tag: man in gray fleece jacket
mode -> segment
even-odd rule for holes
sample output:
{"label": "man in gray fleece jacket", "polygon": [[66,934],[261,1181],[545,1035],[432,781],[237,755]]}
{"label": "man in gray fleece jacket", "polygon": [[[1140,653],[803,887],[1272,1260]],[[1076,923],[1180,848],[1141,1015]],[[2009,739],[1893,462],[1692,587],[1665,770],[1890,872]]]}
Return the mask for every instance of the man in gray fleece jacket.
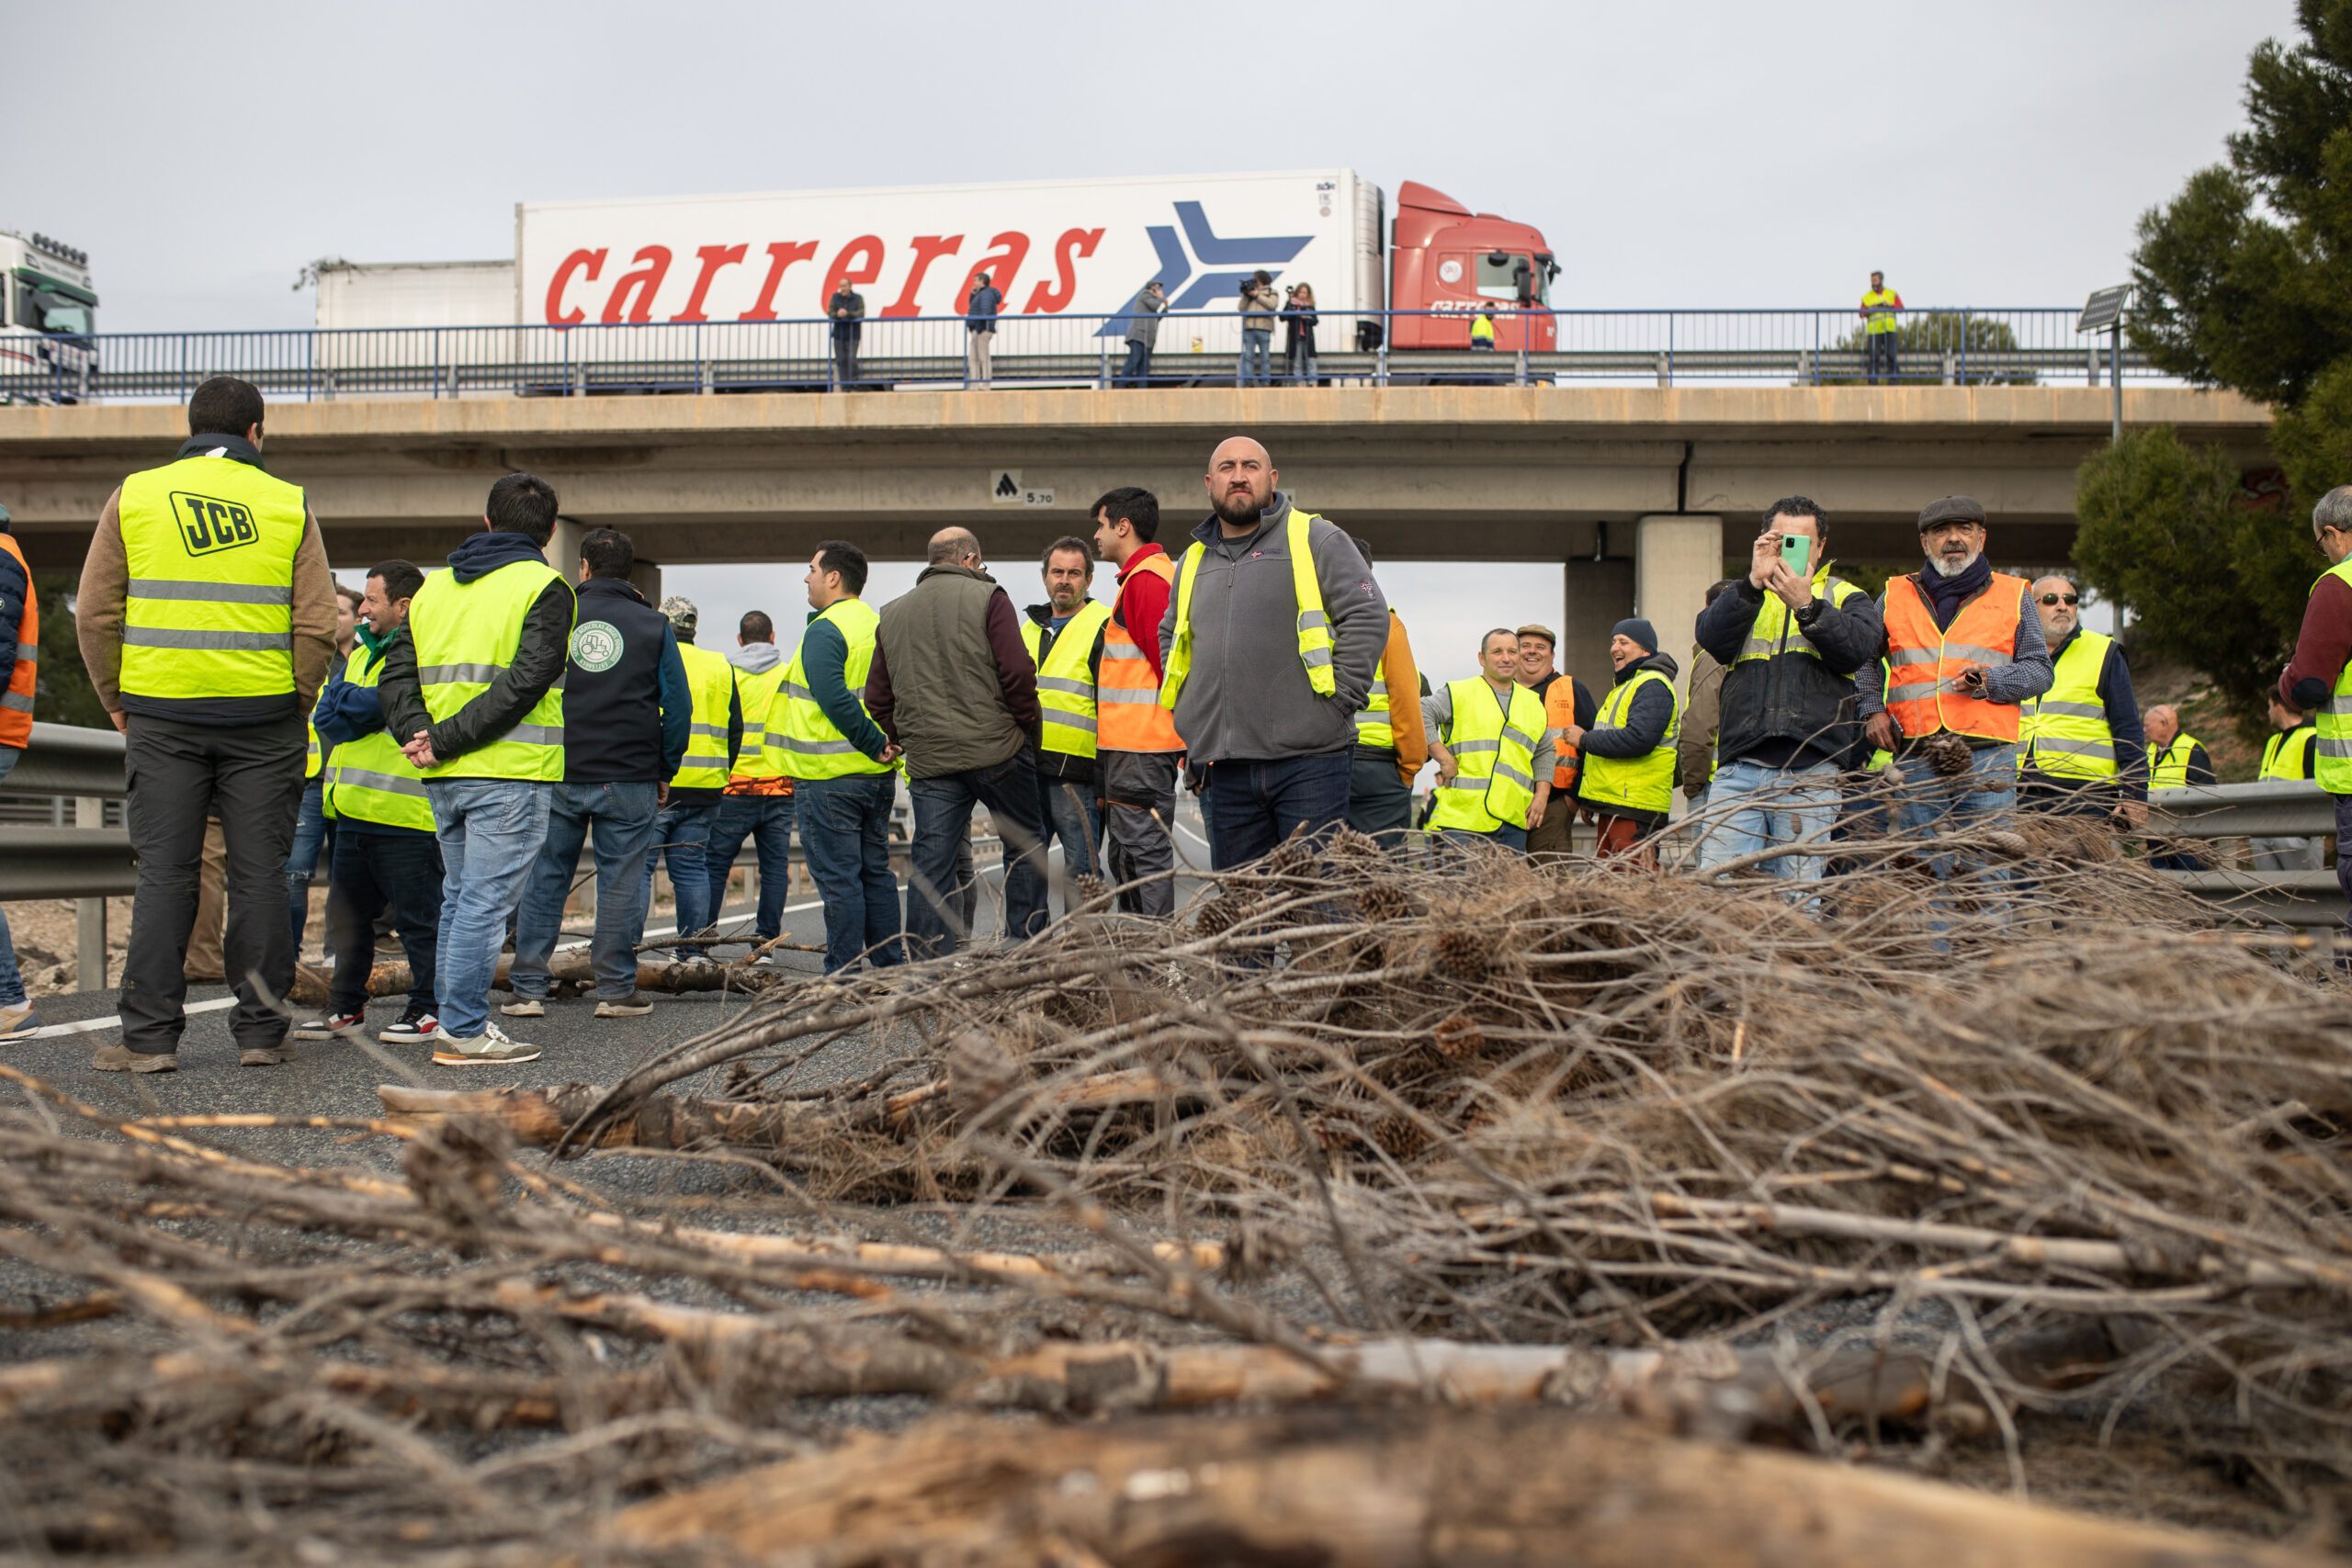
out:
{"label": "man in gray fleece jacket", "polygon": [[1332,638],[1329,655],[1335,690],[1328,697],[1314,691],[1298,639],[1299,600],[1293,570],[1294,505],[1262,445],[1235,436],[1215,449],[1205,479],[1213,514],[1194,529],[1159,632],[1164,671],[1175,645],[1185,582],[1191,579],[1191,660],[1174,713],[1176,729],[1204,785],[1204,810],[1215,869],[1237,867],[1263,855],[1301,829],[1313,836],[1327,833],[1345,818],[1357,712],[1363,707],[1386,642],[1390,619],[1385,596],[1347,534],[1323,518],[1306,513],[1305,540]]}

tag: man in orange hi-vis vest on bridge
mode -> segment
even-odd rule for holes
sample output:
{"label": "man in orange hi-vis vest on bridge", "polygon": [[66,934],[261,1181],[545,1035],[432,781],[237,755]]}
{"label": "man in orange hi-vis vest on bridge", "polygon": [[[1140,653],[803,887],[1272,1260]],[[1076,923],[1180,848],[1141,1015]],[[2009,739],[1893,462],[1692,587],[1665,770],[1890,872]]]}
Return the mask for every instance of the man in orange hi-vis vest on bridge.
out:
{"label": "man in orange hi-vis vest on bridge", "polygon": [[1872,747],[1891,752],[1901,773],[1894,826],[1900,830],[1964,830],[2014,812],[2021,703],[2048,690],[2053,669],[2039,619],[2028,603],[2029,584],[2024,578],[1993,571],[1985,554],[1986,530],[1984,508],[1971,497],[1948,495],[1924,508],[1917,521],[1927,564],[1917,573],[1890,580],[1879,604],[1885,622],[1885,658],[1857,671],[1857,699]]}

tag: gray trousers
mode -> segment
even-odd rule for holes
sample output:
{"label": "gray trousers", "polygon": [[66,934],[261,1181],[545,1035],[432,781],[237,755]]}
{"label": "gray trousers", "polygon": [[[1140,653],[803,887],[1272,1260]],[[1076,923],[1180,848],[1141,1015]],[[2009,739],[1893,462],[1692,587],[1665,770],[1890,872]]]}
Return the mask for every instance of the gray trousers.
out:
{"label": "gray trousers", "polygon": [[[1173,880],[1161,874],[1175,867],[1174,848],[1170,833],[1174,816],[1178,752],[1099,752],[1108,846],[1108,867],[1112,882],[1122,886],[1117,902],[1122,912],[1170,917],[1175,907]],[[1124,886],[1158,875],[1160,879],[1132,887]]]}
{"label": "gray trousers", "polygon": [[2265,871],[2305,871],[2321,869],[2323,859],[2322,842],[2319,839],[2301,837],[2254,837],[2249,840],[2256,869]]}
{"label": "gray trousers", "polygon": [[976,385],[986,385],[992,378],[992,351],[994,333],[990,332],[967,332],[967,382]]}

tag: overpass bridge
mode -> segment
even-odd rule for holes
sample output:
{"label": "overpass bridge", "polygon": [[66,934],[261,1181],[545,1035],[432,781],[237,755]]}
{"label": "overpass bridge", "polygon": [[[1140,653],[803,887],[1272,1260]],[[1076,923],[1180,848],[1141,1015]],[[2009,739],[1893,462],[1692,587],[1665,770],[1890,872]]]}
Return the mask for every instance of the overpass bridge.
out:
{"label": "overpass bridge", "polygon": [[[1088,506],[1104,490],[1138,483],[1161,496],[1172,536],[1204,512],[1200,477],[1214,442],[1235,432],[1260,437],[1300,501],[1368,538],[1384,562],[1436,558],[1566,565],[1566,668],[1601,670],[1607,626],[1636,607],[1666,625],[1685,624],[1727,558],[1743,558],[1761,508],[1786,493],[1811,494],[1829,512],[1838,558],[1891,564],[1917,561],[1916,511],[1935,495],[1966,491],[1987,505],[1995,559],[2008,567],[2063,564],[2071,550],[2075,467],[2109,437],[2110,389],[2079,386],[1389,386],[1283,388],[915,389],[887,393],[782,393],[356,399],[273,404],[266,438],[271,469],[308,489],[341,570],[395,556],[436,561],[477,522],[486,488],[501,472],[527,468],[556,485],[568,520],[627,529],[645,560],[668,565],[804,560],[821,537],[850,536],[880,559],[919,559],[927,536],[950,523],[972,526],[1000,560],[1035,551],[1057,534],[1089,532]],[[166,460],[185,434],[184,412],[173,403],[0,407],[0,495],[37,570],[78,566],[92,521],[124,472]],[[2234,394],[2126,384],[2120,396],[2127,423],[2173,424],[2252,469],[2268,466],[2268,410]]]}

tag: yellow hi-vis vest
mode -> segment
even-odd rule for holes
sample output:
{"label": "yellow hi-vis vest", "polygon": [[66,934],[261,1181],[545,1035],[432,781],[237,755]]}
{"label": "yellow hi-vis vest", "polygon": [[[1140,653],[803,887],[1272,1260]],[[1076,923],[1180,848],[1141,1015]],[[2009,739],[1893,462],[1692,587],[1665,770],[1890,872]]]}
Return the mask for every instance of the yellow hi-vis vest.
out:
{"label": "yellow hi-vis vest", "polygon": [[2316,730],[2308,723],[2290,731],[2275,733],[2267,742],[2258,779],[2302,781],[2307,776],[2305,771],[2316,737]]}
{"label": "yellow hi-vis vest", "polygon": [[1473,318],[1470,328],[1470,340],[1474,347],[1482,344],[1491,349],[1495,340],[1495,323],[1490,316],[1482,314]]}
{"label": "yellow hi-vis vest", "polygon": [[321,776],[322,764],[322,742],[313,725],[306,717],[305,724],[307,741],[305,770],[304,776],[306,780],[315,779]]}
{"label": "yellow hi-vis vest", "polygon": [[[328,818],[358,820],[424,832],[434,832],[435,825],[423,774],[404,755],[397,739],[385,728],[334,747],[323,776],[322,805]],[[364,644],[356,644],[345,665],[344,679],[353,685],[375,689],[379,684],[384,662],[381,657],[371,658]]]}
{"label": "yellow hi-vis vest", "polygon": [[[571,585],[541,558],[509,562],[469,582],[459,583],[451,570],[432,572],[413,597],[408,626],[415,649],[421,689],[429,715],[436,723],[453,716],[483,692],[514,658],[526,613],[550,582],[564,584],[569,601]],[[426,771],[426,779],[483,778],[556,782],[564,778],[563,674],[513,728],[492,741]]]}
{"label": "yellow hi-vis vest", "polygon": [[687,681],[691,707],[688,746],[670,784],[674,788],[724,788],[731,761],[729,751],[730,703],[735,692],[735,669],[724,658],[681,637],[676,641]]}
{"label": "yellow hi-vis vest", "polygon": [[2052,776],[2087,780],[2111,779],[2119,775],[2111,728],[2097,687],[2113,638],[2102,634],[2079,631],[2053,664],[2053,682],[2047,692],[2020,705],[2020,764]]}
{"label": "yellow hi-vis vest", "polygon": [[2184,731],[2176,736],[2174,741],[2161,751],[2152,743],[2146,749],[2150,774],[2149,788],[2187,787],[2191,751],[2200,743]]}
{"label": "yellow hi-vis vest", "polygon": [[[2332,694],[2314,716],[2318,758],[2316,768],[2317,782],[2330,794],[2352,795],[2352,662],[2337,675]],[[2333,568],[2322,577],[2335,576],[2352,587],[2352,557]]]}
{"label": "yellow hi-vis vest", "polygon": [[1899,295],[1890,289],[1865,291],[1860,301],[1861,308],[1868,313],[1866,332],[1873,335],[1895,332],[1899,328],[1896,313],[1901,308]]}
{"label": "yellow hi-vis vest", "polygon": [[[1792,610],[1778,594],[1766,591],[1745,641],[1733,664],[1769,660],[1783,652],[1819,660],[1819,652],[1794,625]],[[1859,587],[1832,574],[1832,563],[1824,561],[1810,579],[1814,598],[1839,608],[1855,597],[1865,596]]]}
{"label": "yellow hi-vis vest", "polygon": [[1097,695],[1090,664],[1095,637],[1111,619],[1110,606],[1090,599],[1071,616],[1044,659],[1038,657],[1045,627],[1024,615],[1019,624],[1023,639],[1037,667],[1037,687],[1042,723],[1040,750],[1089,759],[1097,755]]}
{"label": "yellow hi-vis vest", "polygon": [[1600,756],[1586,749],[1578,795],[1585,804],[1596,807],[1616,806],[1652,814],[1664,813],[1671,808],[1673,779],[1682,702],[1671,681],[1656,670],[1647,670],[1615,686],[1600,705],[1593,728],[1624,727],[1634,696],[1646,682],[1663,684],[1674,706],[1669,723],[1657,747],[1639,758],[1621,759]]}
{"label": "yellow hi-vis vest", "polygon": [[1523,828],[1534,796],[1533,751],[1545,728],[1544,705],[1529,689],[1513,683],[1508,711],[1483,678],[1471,678],[1449,683],[1453,710],[1448,745],[1461,767],[1453,782],[1440,785],[1429,826],[1489,833],[1502,826]]}
{"label": "yellow hi-vis vest", "polygon": [[774,743],[781,738],[784,709],[782,687],[792,665],[783,662],[757,673],[736,667],[735,680],[744,732],[730,777],[747,779],[786,777]]}
{"label": "yellow hi-vis vest", "polygon": [[[807,644],[806,636],[784,672],[766,721],[766,754],[775,776],[816,780],[890,773],[893,767],[861,753],[825,713],[807,685],[803,660]],[[859,598],[840,599],[812,619],[836,626],[847,645],[843,671],[845,686],[863,706],[863,693],[876,653],[879,614]]]}
{"label": "yellow hi-vis vest", "polygon": [[[1295,630],[1299,656],[1314,693],[1321,697],[1333,695],[1336,689],[1331,661],[1332,641],[1329,624],[1315,572],[1308,541],[1311,524],[1321,519],[1293,505],[1285,532],[1296,604]],[[1194,585],[1205,547],[1196,539],[1186,551],[1178,570],[1174,609],[1176,627],[1162,671],[1159,705],[1173,713],[1189,672],[1193,650],[1191,611]]]}
{"label": "yellow hi-vis vest", "polygon": [[223,457],[193,457],[129,476],[122,484],[119,513],[129,573],[119,687],[123,694],[165,699],[271,696],[294,693],[291,626],[292,569],[307,524],[303,491],[248,464]]}
{"label": "yellow hi-vis vest", "polygon": [[[1356,744],[1363,746],[1394,750],[1396,745],[1390,698],[1386,680],[1385,644],[1382,657],[1375,668],[1374,678],[1369,692],[1365,707],[1354,716]],[[1399,619],[1396,611],[1391,609],[1392,630]]]}

